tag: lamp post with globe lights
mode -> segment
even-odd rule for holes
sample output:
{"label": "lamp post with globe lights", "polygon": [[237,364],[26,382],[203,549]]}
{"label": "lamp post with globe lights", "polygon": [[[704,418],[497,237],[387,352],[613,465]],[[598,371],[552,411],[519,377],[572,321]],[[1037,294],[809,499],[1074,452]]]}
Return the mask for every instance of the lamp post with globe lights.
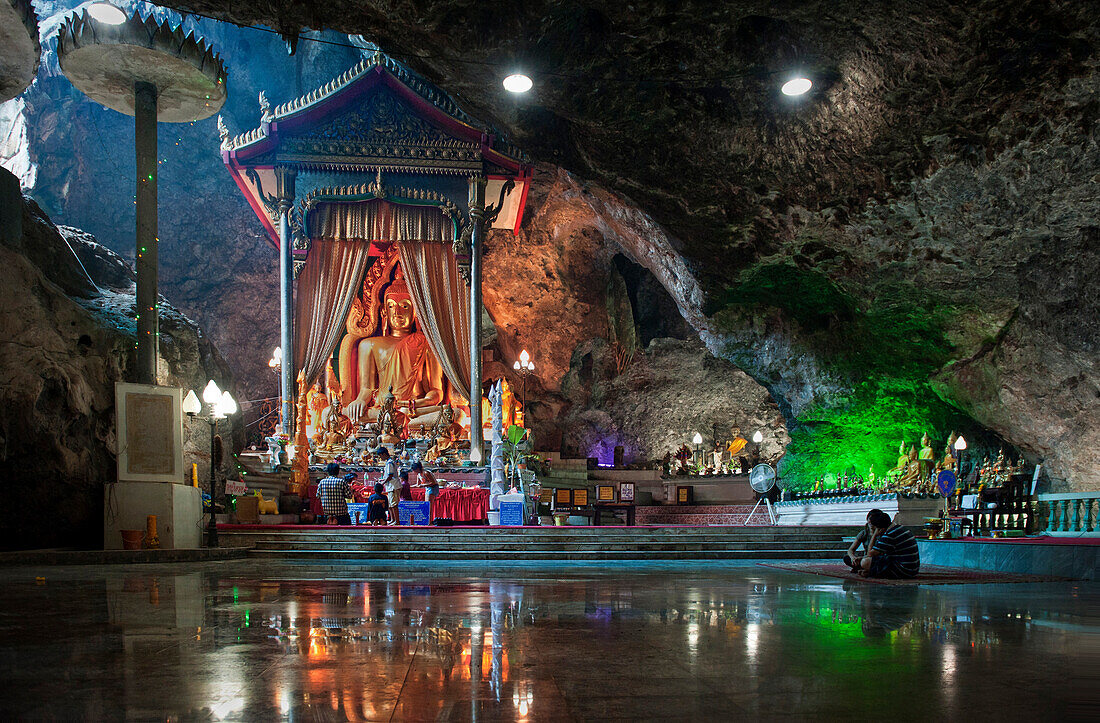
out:
{"label": "lamp post with globe lights", "polygon": [[524,426],[526,426],[526,409],[525,405],[526,397],[526,388],[527,378],[533,371],[534,365],[527,350],[523,348],[519,356],[519,360],[515,361],[512,368],[519,373],[522,381],[521,398],[521,413],[523,418]]}
{"label": "lamp post with globe lights", "polygon": [[214,381],[210,379],[202,394],[202,404],[193,390],[189,390],[183,403],[183,410],[192,420],[202,412],[203,402],[210,407],[207,419],[210,425],[210,477],[209,481],[210,507],[210,516],[207,529],[207,547],[218,547],[218,539],[216,523],[215,492],[216,477],[215,442],[218,420],[223,419],[237,412],[237,404],[228,391],[222,391]]}

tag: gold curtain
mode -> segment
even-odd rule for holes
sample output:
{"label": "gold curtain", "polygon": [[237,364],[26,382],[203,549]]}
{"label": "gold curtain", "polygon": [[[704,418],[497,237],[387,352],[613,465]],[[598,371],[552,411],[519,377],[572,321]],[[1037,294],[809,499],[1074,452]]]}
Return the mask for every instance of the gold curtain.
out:
{"label": "gold curtain", "polygon": [[449,244],[426,242],[405,242],[399,244],[400,262],[413,302],[420,329],[427,339],[454,391],[466,399],[470,399],[469,310],[469,288],[460,276],[454,255]]}
{"label": "gold curtain", "polygon": [[294,321],[295,327],[294,364],[303,375],[307,389],[319,378],[343,333],[346,317],[357,292],[368,262],[369,244],[364,240],[345,240],[317,239],[312,241],[306,263],[297,280],[296,304]]}

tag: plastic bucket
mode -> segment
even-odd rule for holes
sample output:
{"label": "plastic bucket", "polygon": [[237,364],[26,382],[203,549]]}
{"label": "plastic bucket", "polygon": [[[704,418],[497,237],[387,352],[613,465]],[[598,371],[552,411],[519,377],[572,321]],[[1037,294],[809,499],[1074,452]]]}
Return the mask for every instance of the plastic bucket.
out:
{"label": "plastic bucket", "polygon": [[128,550],[137,550],[141,549],[145,534],[145,530],[120,530],[122,541],[123,549]]}

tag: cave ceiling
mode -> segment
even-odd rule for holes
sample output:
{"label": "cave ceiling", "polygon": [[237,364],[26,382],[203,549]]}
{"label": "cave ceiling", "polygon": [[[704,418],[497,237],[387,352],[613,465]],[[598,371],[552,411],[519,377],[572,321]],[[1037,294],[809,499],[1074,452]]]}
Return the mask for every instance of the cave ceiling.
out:
{"label": "cave ceiling", "polygon": [[[1085,3],[1066,2],[731,2],[579,3],[557,2],[291,2],[200,0],[169,5],[239,23],[268,25],[290,36],[303,29],[332,29],[365,36],[449,91],[478,115],[497,124],[538,161],[555,164],[630,197],[674,235],[705,289],[712,290],[757,259],[779,253],[784,239],[792,234],[791,210],[822,211],[842,223],[872,198],[887,199],[934,170],[942,153],[992,155],[1029,131],[1044,110],[1034,90],[1071,77],[1090,54],[1096,26]],[[536,88],[526,96],[512,97],[500,88],[499,78],[513,66],[534,76]],[[816,82],[810,94],[793,100],[779,93],[779,85],[796,69]],[[839,275],[859,272],[841,248],[828,254]],[[1014,128],[998,122],[1010,111],[1019,117]]]}

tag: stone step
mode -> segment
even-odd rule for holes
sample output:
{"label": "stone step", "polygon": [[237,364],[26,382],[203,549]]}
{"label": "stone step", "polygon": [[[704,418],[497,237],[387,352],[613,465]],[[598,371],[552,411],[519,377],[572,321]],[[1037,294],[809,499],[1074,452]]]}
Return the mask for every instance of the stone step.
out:
{"label": "stone step", "polygon": [[251,525],[220,526],[220,534],[229,537],[240,537],[252,540],[271,539],[320,540],[334,542],[358,540],[435,542],[454,541],[464,544],[505,540],[529,543],[548,543],[584,540],[609,541],[677,541],[692,540],[715,541],[764,541],[810,539],[845,539],[844,532],[795,528],[789,533],[775,527],[741,528],[642,528],[633,527],[587,528],[546,528],[550,530],[569,530],[565,532],[541,532],[539,528],[484,528],[492,531],[471,532],[462,528],[431,528],[420,530],[410,528],[376,527],[299,530],[248,529]]}
{"label": "stone step", "polygon": [[595,561],[702,560],[814,559],[833,559],[842,554],[836,550],[798,549],[774,550],[716,550],[694,551],[660,550],[593,551],[568,553],[568,559],[563,559],[563,552],[558,550],[531,550],[499,552],[438,550],[431,549],[378,552],[373,551],[307,550],[250,550],[249,557],[262,559],[362,561],[366,563],[391,560],[428,561],[505,561],[509,562],[542,561],[572,562]]}
{"label": "stone step", "polygon": [[844,545],[834,540],[822,541],[818,543],[803,540],[786,543],[752,544],[745,543],[730,545],[720,543],[584,544],[552,545],[531,546],[500,543],[489,545],[419,546],[406,544],[352,543],[332,543],[327,545],[312,543],[262,543],[255,545],[254,550],[296,551],[303,550],[328,551],[338,555],[347,552],[371,552],[378,555],[387,555],[391,552],[420,551],[455,552],[483,552],[483,554],[513,552],[518,555],[526,555],[530,552],[549,551],[572,555],[590,552],[652,552],[660,551],[683,552],[752,550],[760,552],[778,550],[830,550],[837,557],[843,554]]}

